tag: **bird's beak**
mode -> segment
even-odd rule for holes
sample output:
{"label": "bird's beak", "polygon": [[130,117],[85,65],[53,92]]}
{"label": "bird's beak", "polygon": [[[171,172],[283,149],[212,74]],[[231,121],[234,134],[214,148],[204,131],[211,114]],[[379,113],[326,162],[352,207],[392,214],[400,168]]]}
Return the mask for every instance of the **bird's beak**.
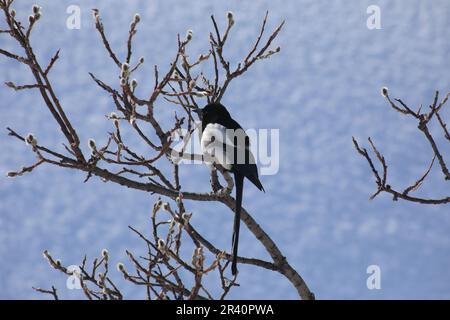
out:
{"label": "bird's beak", "polygon": [[196,113],[197,113],[198,116],[201,120],[203,116],[203,109],[199,108],[194,110],[192,110]]}

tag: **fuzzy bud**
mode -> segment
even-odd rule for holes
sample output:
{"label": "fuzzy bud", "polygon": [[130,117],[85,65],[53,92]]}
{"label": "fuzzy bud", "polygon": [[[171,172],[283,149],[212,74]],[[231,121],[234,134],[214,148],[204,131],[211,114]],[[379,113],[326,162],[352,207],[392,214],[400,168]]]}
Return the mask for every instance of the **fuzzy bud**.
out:
{"label": "fuzzy bud", "polygon": [[233,13],[232,11],[228,11],[227,13],[227,17],[229,25],[232,26],[234,25],[234,20]]}
{"label": "fuzzy bud", "polygon": [[96,150],[96,144],[95,140],[91,138],[91,139],[88,140],[88,145],[91,150],[94,151]]}
{"label": "fuzzy bud", "polygon": [[10,16],[14,18],[16,15],[16,10],[15,9],[11,9],[10,14]]}
{"label": "fuzzy bud", "polygon": [[30,146],[36,147],[37,143],[37,139],[35,137],[32,133],[31,133],[27,134],[27,135],[25,139],[25,141],[27,145],[32,145]]}
{"label": "fuzzy bud", "polygon": [[107,259],[109,254],[107,249],[103,249],[101,253],[103,258]]}
{"label": "fuzzy bud", "polygon": [[32,10],[34,15],[36,15],[36,14],[40,13],[40,9],[42,9],[36,4],[32,6]]}
{"label": "fuzzy bud", "polygon": [[130,125],[134,126],[136,121],[136,117],[134,116],[130,116],[130,117],[129,121]]}
{"label": "fuzzy bud", "polygon": [[139,64],[143,64],[145,60],[144,57],[140,57],[139,60]]}
{"label": "fuzzy bud", "polygon": [[381,95],[386,98],[388,97],[388,88],[386,87],[382,87],[381,91]]}
{"label": "fuzzy bud", "polygon": [[160,209],[163,203],[161,199],[160,199],[155,203],[154,208],[154,210],[157,211]]}
{"label": "fuzzy bud", "polygon": [[193,31],[192,30],[188,30],[186,34],[186,40],[188,41],[192,40],[193,35]]}
{"label": "fuzzy bud", "polygon": [[187,224],[190,220],[192,216],[192,213],[186,213],[186,212],[182,214],[182,218],[185,224]]}
{"label": "fuzzy bud", "polygon": [[125,267],[123,263],[118,263],[117,265],[117,269],[119,272],[123,272],[125,269]]}
{"label": "fuzzy bud", "polygon": [[121,70],[124,71],[128,71],[130,67],[128,63],[123,63],[121,66]]}
{"label": "fuzzy bud", "polygon": [[115,112],[111,112],[109,116],[110,119],[118,119],[118,117],[116,113]]}
{"label": "fuzzy bud", "polygon": [[165,243],[164,240],[160,239],[158,239],[157,246],[158,250],[163,251],[164,251],[165,247]]}
{"label": "fuzzy bud", "polygon": [[170,207],[168,203],[166,202],[165,201],[162,205],[163,209],[167,211],[169,211]]}
{"label": "fuzzy bud", "polygon": [[139,23],[141,19],[139,14],[137,13],[136,13],[133,18],[133,23],[135,24]]}
{"label": "fuzzy bud", "polygon": [[28,18],[28,20],[30,24],[34,22],[35,20],[35,19],[34,15],[30,15]]}
{"label": "fuzzy bud", "polygon": [[138,83],[136,79],[133,79],[130,84],[133,91],[134,89],[135,91],[136,86],[137,88]]}
{"label": "fuzzy bud", "polygon": [[41,15],[41,13],[39,12],[35,14],[34,17],[34,18],[36,21],[40,19]]}
{"label": "fuzzy bud", "polygon": [[125,87],[127,85],[127,81],[126,78],[122,77],[120,79],[120,85],[121,87]]}
{"label": "fuzzy bud", "polygon": [[7,172],[6,175],[8,177],[13,178],[11,177],[15,177],[19,174],[17,172],[9,171],[11,172]]}
{"label": "fuzzy bud", "polygon": [[169,228],[173,234],[174,231],[173,228],[174,227],[176,222],[174,221],[176,220],[172,219],[168,221],[169,223]]}

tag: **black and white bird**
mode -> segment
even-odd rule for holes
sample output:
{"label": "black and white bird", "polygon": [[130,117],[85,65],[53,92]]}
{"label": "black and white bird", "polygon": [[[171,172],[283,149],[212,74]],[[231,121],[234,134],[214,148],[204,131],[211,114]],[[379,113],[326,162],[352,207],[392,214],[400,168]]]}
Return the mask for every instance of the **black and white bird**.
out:
{"label": "black and white bird", "polygon": [[226,170],[234,174],[236,190],[236,200],[232,244],[232,273],[234,276],[237,272],[237,260],[241,210],[244,178],[250,180],[259,190],[265,191],[259,179],[258,172],[254,157],[250,149],[250,141],[248,136],[239,124],[231,116],[227,109],[221,103],[212,103],[205,106],[201,111],[202,116],[201,139],[201,147],[207,164],[211,166],[220,165]]}

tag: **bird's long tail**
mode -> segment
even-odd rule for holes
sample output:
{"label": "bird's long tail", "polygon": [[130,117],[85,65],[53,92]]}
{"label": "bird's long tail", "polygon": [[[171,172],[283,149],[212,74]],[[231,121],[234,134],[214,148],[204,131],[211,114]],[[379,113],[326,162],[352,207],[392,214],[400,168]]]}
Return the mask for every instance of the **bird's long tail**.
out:
{"label": "bird's long tail", "polygon": [[237,267],[238,245],[239,239],[240,221],[242,201],[243,189],[244,176],[238,173],[235,173],[236,195],[236,202],[235,213],[233,233],[232,244],[232,249],[233,253],[231,270],[233,275],[236,275],[237,271]]}

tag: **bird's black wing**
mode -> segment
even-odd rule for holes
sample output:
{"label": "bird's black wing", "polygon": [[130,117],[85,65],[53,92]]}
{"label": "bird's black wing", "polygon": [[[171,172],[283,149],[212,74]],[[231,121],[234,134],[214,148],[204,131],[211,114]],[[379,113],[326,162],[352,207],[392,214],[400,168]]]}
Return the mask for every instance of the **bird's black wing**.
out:
{"label": "bird's black wing", "polygon": [[[234,144],[234,158],[232,171],[241,174],[252,182],[259,190],[264,191],[264,189],[259,179],[257,167],[255,159],[251,151],[250,140],[248,136],[239,124],[239,123],[232,119],[229,122],[224,124],[226,127],[235,130],[242,130],[245,139],[235,137],[233,142]],[[244,156],[245,161],[242,161]],[[238,156],[241,155],[241,158]]]}

